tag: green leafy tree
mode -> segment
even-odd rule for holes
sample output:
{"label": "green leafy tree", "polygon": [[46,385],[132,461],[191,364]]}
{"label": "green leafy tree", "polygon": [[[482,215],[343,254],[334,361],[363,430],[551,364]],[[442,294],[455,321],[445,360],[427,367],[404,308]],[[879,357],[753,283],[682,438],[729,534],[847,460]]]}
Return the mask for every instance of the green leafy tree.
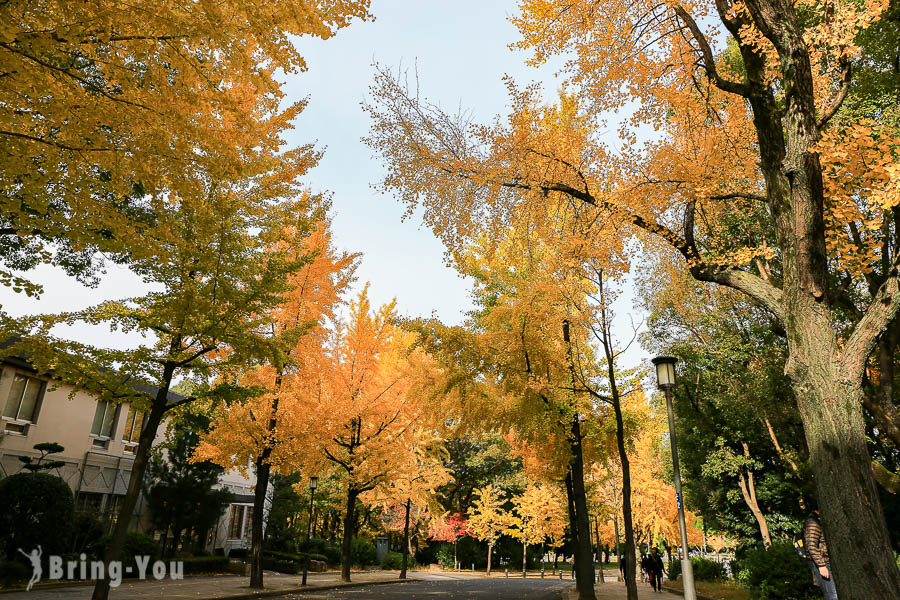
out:
{"label": "green leafy tree", "polygon": [[72,491],[66,482],[59,477],[42,472],[24,472],[0,479],[0,537],[7,560],[20,559],[19,549],[28,554],[40,546],[46,555],[68,552],[74,517],[74,499]]}
{"label": "green leafy tree", "polygon": [[174,555],[182,544],[186,545],[189,540],[183,540],[183,535],[195,540],[196,546],[201,548],[208,532],[216,523],[233,498],[233,494],[226,489],[215,489],[224,468],[209,461],[193,462],[189,460],[199,440],[200,432],[208,428],[209,419],[203,415],[186,414],[176,422],[168,440],[155,448],[147,470],[145,485],[146,498],[153,518],[154,526],[164,532],[169,557]]}
{"label": "green leafy tree", "polygon": [[[263,352],[263,341],[258,334],[271,308],[279,303],[289,274],[304,263],[272,246],[288,225],[304,231],[309,225],[309,215],[316,207],[308,197],[286,202],[286,196],[296,191],[288,173],[253,187],[199,181],[195,197],[171,200],[171,206],[148,242],[155,255],[134,260],[131,267],[155,289],[142,297],[106,302],[82,311],[27,319],[25,323],[32,326],[21,343],[11,345],[5,352],[28,351],[38,371],[49,372],[75,388],[88,389],[104,401],[127,402],[146,413],[127,490],[104,560],[116,560],[120,555],[130,517],[134,511],[158,427],[167,413],[176,407],[195,400],[202,392],[186,397],[170,393],[175,376],[188,375],[198,383],[213,382],[229,364],[245,361]],[[60,340],[48,333],[56,324],[81,322],[141,334],[147,342],[131,349],[117,350],[93,347]],[[106,578],[97,582],[94,600],[106,600],[110,583]],[[225,385],[211,393],[231,392],[234,387]]]}

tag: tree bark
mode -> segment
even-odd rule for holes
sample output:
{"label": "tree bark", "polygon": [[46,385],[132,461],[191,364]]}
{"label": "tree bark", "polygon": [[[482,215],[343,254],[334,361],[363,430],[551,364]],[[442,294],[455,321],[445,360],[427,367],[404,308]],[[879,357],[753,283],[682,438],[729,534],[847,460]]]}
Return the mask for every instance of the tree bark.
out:
{"label": "tree bark", "polygon": [[[139,497],[154,438],[168,405],[168,392],[175,369],[174,365],[169,363],[164,366],[160,387],[153,401],[146,423],[141,432],[125,497],[108,546],[104,558],[107,567],[104,572],[109,573],[108,565],[112,561],[121,560],[127,531]],[[96,581],[91,600],[107,600],[109,595],[110,579],[106,577]]]}
{"label": "tree bark", "polygon": [[407,571],[409,551],[409,545],[410,541],[409,537],[410,517],[411,502],[408,497],[405,506],[404,540],[400,579],[407,579]]}
{"label": "tree bark", "polygon": [[[570,518],[575,548],[575,568],[576,584],[580,600],[595,600],[594,580],[590,533],[590,527],[585,488],[582,436],[579,413],[576,409],[570,425],[568,438],[571,454],[568,472],[567,490],[570,494]],[[568,366],[570,370],[574,401],[575,379],[569,321],[563,320],[563,340],[566,346]]]}
{"label": "tree bark", "polygon": [[809,373],[810,384],[794,384],[810,454],[810,462],[815,478],[823,525],[835,573],[835,582],[841,599],[860,600],[875,598],[900,598],[900,577],[890,549],[886,523],[872,472],[871,459],[866,445],[865,428],[861,407],[863,392],[860,382],[846,381],[835,375],[821,377]]}
{"label": "tree bark", "polygon": [[[745,476],[744,471],[738,471],[738,483],[744,500],[756,520],[758,524],[765,547],[771,546],[771,539],[766,519],[759,505],[755,487],[753,471],[748,468]],[[749,459],[750,455],[748,443],[741,441],[745,457]]]}
{"label": "tree bark", "polygon": [[267,436],[264,442],[264,446],[255,462],[256,482],[254,493],[254,502],[252,511],[251,562],[250,589],[262,589],[264,585],[263,560],[263,545],[266,491],[269,483],[271,468],[269,460],[272,452],[274,442],[271,438],[275,431],[277,424],[277,414],[279,403],[279,395],[282,377],[280,368],[275,379],[275,393],[267,426]]}
{"label": "tree bark", "polygon": [[250,589],[263,589],[263,533],[264,511],[266,491],[270,476],[270,466],[266,458],[262,454],[257,459],[255,464],[256,476],[256,485],[254,491],[254,503],[252,509],[251,556]]}
{"label": "tree bark", "polygon": [[577,533],[575,537],[575,560],[576,582],[580,600],[595,600],[594,587],[593,564],[590,542],[590,524],[588,519],[586,495],[584,480],[584,468],[581,438],[580,425],[576,416],[572,423],[571,429],[573,458],[570,466],[570,470],[575,521],[573,526]]}
{"label": "tree bark", "polygon": [[764,545],[767,547],[771,545],[771,539],[766,519],[759,506],[755,492],[755,487],[752,480],[753,476],[752,472],[748,472],[746,476],[742,471],[738,475],[738,484],[744,500],[757,522]]}
{"label": "tree bark", "polygon": [[523,543],[523,576],[527,571],[527,550],[528,544],[524,542]]}
{"label": "tree bark", "polygon": [[636,581],[635,566],[630,564],[631,559],[636,561],[632,513],[631,494],[630,463],[625,445],[624,421],[621,406],[621,399],[617,383],[615,369],[615,356],[605,303],[606,299],[602,273],[598,273],[598,284],[601,300],[605,305],[601,309],[601,328],[600,339],[606,360],[607,373],[610,389],[611,403],[613,407],[616,421],[616,440],[622,474],[623,517],[624,525],[626,566],[624,576],[626,584],[626,595],[628,600],[638,600]]}
{"label": "tree bark", "polygon": [[488,543],[487,560],[487,566],[486,575],[490,577],[491,571],[491,563],[492,551],[493,543]]}
{"label": "tree bark", "polygon": [[355,507],[357,496],[360,493],[351,487],[348,487],[346,511],[344,522],[342,545],[341,564],[341,582],[346,583],[350,583],[351,553],[351,545],[353,534],[353,526],[355,515]]}

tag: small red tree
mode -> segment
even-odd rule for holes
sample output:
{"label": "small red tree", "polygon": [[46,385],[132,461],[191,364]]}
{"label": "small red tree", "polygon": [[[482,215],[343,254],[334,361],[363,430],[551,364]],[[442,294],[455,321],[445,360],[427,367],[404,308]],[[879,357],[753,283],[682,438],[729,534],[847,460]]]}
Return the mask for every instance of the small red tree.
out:
{"label": "small red tree", "polygon": [[436,541],[452,542],[454,547],[454,565],[458,565],[457,552],[457,541],[466,534],[468,527],[468,521],[462,513],[453,513],[446,516],[433,518],[430,525],[429,538]]}

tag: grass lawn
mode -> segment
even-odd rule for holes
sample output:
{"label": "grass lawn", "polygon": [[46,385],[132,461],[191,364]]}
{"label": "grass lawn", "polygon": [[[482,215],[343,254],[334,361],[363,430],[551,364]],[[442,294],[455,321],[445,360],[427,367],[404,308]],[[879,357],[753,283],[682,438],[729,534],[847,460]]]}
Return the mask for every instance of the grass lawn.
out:
{"label": "grass lawn", "polygon": [[[716,582],[696,581],[695,586],[698,594],[721,600],[749,600],[750,596],[750,591],[737,585],[737,584],[731,581]],[[682,591],[682,578],[675,581],[664,581],[662,586]]]}

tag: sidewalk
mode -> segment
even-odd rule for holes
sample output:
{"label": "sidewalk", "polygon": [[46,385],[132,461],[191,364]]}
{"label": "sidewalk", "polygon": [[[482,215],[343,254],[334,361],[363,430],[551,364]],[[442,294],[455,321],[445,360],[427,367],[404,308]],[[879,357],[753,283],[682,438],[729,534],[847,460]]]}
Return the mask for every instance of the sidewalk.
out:
{"label": "sidewalk", "polygon": [[[117,588],[113,588],[110,593],[110,600],[185,599],[232,599],[273,596],[300,591],[309,591],[377,583],[403,583],[398,577],[400,572],[384,571],[352,572],[350,584],[340,584],[340,572],[312,573],[308,574],[308,586],[301,588],[301,575],[285,575],[266,571],[264,579],[265,589],[260,591],[250,590],[248,577],[230,575],[186,577],[182,580],[142,581],[126,580]],[[90,600],[94,585],[81,585],[36,588],[29,592],[21,591],[0,593],[0,600]],[[414,572],[407,581],[415,581]]]}

